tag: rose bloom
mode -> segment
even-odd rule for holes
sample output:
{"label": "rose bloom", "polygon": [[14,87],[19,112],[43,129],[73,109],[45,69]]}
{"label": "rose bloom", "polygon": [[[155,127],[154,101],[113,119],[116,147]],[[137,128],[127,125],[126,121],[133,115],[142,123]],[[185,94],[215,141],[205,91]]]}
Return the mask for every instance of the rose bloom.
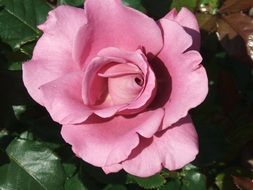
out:
{"label": "rose bloom", "polygon": [[71,145],[74,153],[83,160],[95,166],[102,167],[105,173],[116,172],[122,169],[131,174],[142,177],[150,176],[165,168],[172,170],[178,169],[195,159],[198,152],[198,139],[195,129],[188,112],[192,108],[200,104],[207,95],[208,87],[207,75],[201,63],[202,59],[198,51],[200,41],[199,28],[195,17],[188,9],[182,8],[180,12],[173,10],[160,20],[155,21],[142,13],[123,5],[120,0],[86,0],[84,9],[67,6],[60,6],[49,12],[49,16],[46,22],[37,27],[44,32],[34,49],[32,60],[23,64],[23,81],[32,98],[47,109],[53,120],[62,125],[61,134],[65,141]]}

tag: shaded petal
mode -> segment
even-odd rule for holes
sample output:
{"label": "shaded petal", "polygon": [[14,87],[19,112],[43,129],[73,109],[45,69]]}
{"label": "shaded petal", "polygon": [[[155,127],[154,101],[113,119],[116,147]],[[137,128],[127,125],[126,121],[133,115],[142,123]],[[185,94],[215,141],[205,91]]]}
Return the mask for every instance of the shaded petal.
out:
{"label": "shaded petal", "polygon": [[[126,63],[126,60],[125,60],[121,58],[117,58],[108,56],[106,57],[100,57],[100,56],[93,58],[93,60],[86,66],[84,73],[83,83],[82,92],[82,97],[85,104],[90,105],[96,105],[103,102],[101,102],[107,93],[107,89],[108,87],[107,83],[107,79],[103,79],[105,78],[99,76],[99,71],[104,67],[113,65],[119,63]],[[111,106],[114,105],[110,102],[107,103]]]}
{"label": "shaded petal", "polygon": [[92,112],[89,108],[85,106],[82,100],[81,93],[82,72],[74,72],[76,73],[71,73],[63,77],[59,78],[40,87],[43,94],[43,98],[45,99],[45,106],[53,119],[55,121],[62,124],[71,124],[80,123],[86,120],[92,113]]}
{"label": "shaded petal", "polygon": [[[165,116],[164,120],[163,129],[164,129],[170,126],[181,118],[186,116],[188,112],[191,108],[195,107],[201,103],[205,98],[207,94],[208,90],[208,82],[206,72],[202,65],[200,64],[202,60],[201,55],[196,51],[188,51],[184,53],[182,50],[186,48],[190,43],[186,43],[185,41],[189,41],[189,35],[177,24],[171,21],[164,19],[160,21],[162,27],[164,31],[164,37],[165,41],[163,49],[158,56],[167,68],[168,71],[172,80],[171,83],[171,90],[170,94],[169,99],[164,106],[165,110]],[[170,30],[173,26],[174,30]]]}
{"label": "shaded petal", "polygon": [[96,120],[93,122],[88,124],[72,125],[63,125],[61,133],[66,142],[72,145],[72,149],[75,154],[80,157],[84,160],[96,166],[104,167],[105,166],[110,166],[118,163],[126,159],[131,152],[139,143],[139,138],[138,134],[147,137],[151,137],[159,128],[163,118],[164,112],[162,109],[158,109],[158,110],[146,112],[133,117],[126,118],[121,116],[115,117],[110,120]]}
{"label": "shaded petal", "polygon": [[184,27],[185,31],[193,38],[193,44],[190,49],[193,50],[199,50],[200,46],[200,35],[198,23],[196,17],[191,11],[186,8],[183,7],[179,12],[178,14],[176,10],[176,9],[171,10],[164,18],[169,19],[175,21]]}
{"label": "shaded petal", "polygon": [[163,131],[157,133],[151,138],[141,138],[138,146],[133,150],[131,154],[127,160],[122,162],[123,169],[129,173],[141,177],[148,177],[153,175],[158,172],[164,167],[170,170],[175,170],[181,168],[193,160],[194,160],[198,152],[198,141],[197,134],[191,120],[189,116],[185,117],[171,127]]}
{"label": "shaded petal", "polygon": [[75,52],[75,60],[82,65],[84,62],[88,63],[92,57],[93,57],[102,49],[108,47],[115,47],[130,51],[134,51],[140,47],[144,47],[147,53],[151,52],[154,54],[158,53],[162,47],[163,43],[160,29],[155,21],[140,12],[130,8],[123,5],[120,0],[96,0],[98,1],[87,0],[85,3],[85,11],[87,15],[87,24],[82,27],[79,31],[75,41],[74,54]]}

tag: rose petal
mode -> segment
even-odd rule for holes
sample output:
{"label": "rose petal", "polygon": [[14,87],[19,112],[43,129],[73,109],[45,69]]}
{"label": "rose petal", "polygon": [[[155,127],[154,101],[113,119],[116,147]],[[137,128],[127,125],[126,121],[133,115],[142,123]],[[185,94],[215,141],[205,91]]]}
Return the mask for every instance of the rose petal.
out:
{"label": "rose petal", "polygon": [[118,77],[126,75],[135,74],[141,74],[141,72],[139,68],[133,64],[129,63],[125,63],[127,64],[117,64],[110,67],[103,72],[104,73],[99,73],[99,76],[104,77]]}
{"label": "rose petal", "polygon": [[100,0],[94,1],[90,0],[86,0],[84,5],[87,16],[88,23],[81,28],[80,29],[76,38],[75,43],[74,52],[76,61],[83,65],[84,62],[88,63],[92,57],[98,53],[102,49],[108,47],[115,47],[123,49],[127,51],[134,51],[141,47],[139,46],[145,47],[146,53],[151,52],[154,54],[158,53],[162,47],[163,42],[161,32],[155,21],[140,12],[130,8],[123,5],[120,0],[106,0],[108,1]]}
{"label": "rose petal", "polygon": [[180,11],[177,13],[176,9],[173,9],[163,18],[175,21],[179,24],[184,27],[186,27],[199,32],[199,28],[198,23],[196,19],[196,17],[191,11],[184,7],[182,7]]}
{"label": "rose petal", "polygon": [[101,77],[107,78],[108,88],[108,96],[110,96],[112,103],[115,105],[125,104],[130,102],[136,98],[139,94],[142,89],[142,86],[138,85],[136,81],[134,80],[137,78],[142,78],[142,73],[140,69],[136,66],[133,64],[127,63],[125,64],[116,64],[109,67],[101,73],[97,74]]}
{"label": "rose petal", "polygon": [[56,79],[64,75],[64,74],[68,72],[68,68],[64,67],[58,67],[56,62],[52,60],[50,64],[48,64],[48,62],[44,60],[36,61],[32,60],[32,61],[27,62],[22,65],[23,75],[23,80],[24,84],[32,98],[39,103],[39,104],[44,105],[44,100],[40,89],[39,88],[40,86]]}
{"label": "rose petal", "polygon": [[169,19],[175,21],[179,24],[184,27],[185,31],[193,38],[193,43],[190,49],[193,50],[199,50],[200,48],[200,35],[199,28],[197,20],[195,16],[191,11],[186,8],[183,7],[179,12],[178,14],[176,10],[176,9],[171,10],[164,18]]}
{"label": "rose petal", "polygon": [[130,63],[135,64],[141,71],[144,75],[146,75],[148,71],[148,65],[147,60],[145,56],[142,51],[138,49],[139,50],[132,51],[128,51],[113,47],[109,47],[102,50],[98,53],[98,56],[105,57],[111,57],[120,59],[125,60],[124,64]]}
{"label": "rose petal", "polygon": [[49,61],[49,65],[52,60],[57,61],[57,65],[59,68],[63,65],[67,65],[69,67],[79,68],[79,65],[74,62],[72,58],[73,43],[76,35],[80,27],[86,23],[86,18],[83,9],[71,7],[72,6],[60,6],[55,9],[49,12],[48,20],[43,24],[38,26],[44,33],[38,41],[33,53],[33,59],[44,59]]}
{"label": "rose petal", "polygon": [[[174,21],[173,21],[166,19],[160,19],[159,21],[161,28],[163,31],[164,41],[164,45],[162,50],[161,51],[166,52],[171,58],[175,56],[184,52],[191,46],[193,41],[192,37],[188,34],[186,32],[181,25]],[[161,52],[160,52],[158,56],[160,59],[160,56]],[[167,49],[168,46],[170,46],[170,49]]]}
{"label": "rose petal", "polygon": [[155,134],[154,138],[141,138],[140,143],[132,152],[128,159],[122,162],[123,169],[129,173],[141,177],[148,177],[160,171],[164,167],[170,170],[175,170],[181,168],[185,165],[194,160],[198,152],[198,143],[197,134],[195,130],[191,120],[189,116],[185,117],[187,118],[182,119],[170,128],[169,128],[164,131]]}
{"label": "rose petal", "polygon": [[153,111],[145,112],[135,117],[126,118],[121,116],[118,116],[106,121],[102,120],[103,121],[96,120],[88,124],[72,125],[63,125],[61,133],[66,142],[72,145],[73,152],[84,160],[96,166],[104,167],[116,164],[126,159],[131,152],[139,143],[139,138],[138,134],[145,137],[150,137],[157,131],[161,124],[164,112],[162,109],[160,109]]}
{"label": "rose petal", "polygon": [[69,6],[60,6],[55,9],[49,12],[49,16],[46,22],[42,25],[38,26],[44,33],[37,43],[34,50],[33,55],[32,61],[27,62],[22,65],[23,75],[23,80],[26,87],[29,93],[33,98],[36,101],[43,106],[43,99],[40,91],[38,87],[48,82],[65,75],[67,73],[75,71],[78,69],[79,65],[74,63],[72,56],[72,50],[73,42],[76,33],[79,27],[83,25],[86,21],[83,9],[74,8]]}
{"label": "rose petal", "polygon": [[106,166],[102,167],[103,170],[106,174],[119,172],[122,168],[122,165],[120,164],[113,164],[115,165]]}
{"label": "rose petal", "polygon": [[[110,117],[114,115],[118,112],[122,114],[136,114],[147,107],[149,103],[153,98],[155,93],[156,85],[155,77],[153,72],[147,62],[146,58],[140,50],[134,52],[124,51],[117,48],[112,47],[108,47],[100,51],[97,55],[97,57],[93,58],[90,63],[86,65],[83,82],[83,92],[82,94],[85,104],[89,105],[93,105],[94,113],[101,117],[105,118]],[[99,72],[101,68],[106,67],[105,72],[109,69],[114,67],[118,67],[117,65],[123,64],[125,68],[125,66],[130,63],[136,66],[130,69],[132,73],[137,68],[139,69],[138,73],[142,73],[145,86],[135,100],[128,103],[130,101],[113,101],[113,97],[109,95],[105,96],[108,92],[109,89],[107,84],[107,80],[104,79]],[[130,95],[126,93],[117,93],[117,90],[121,85],[119,80],[117,84],[111,84],[111,92],[115,94],[115,97],[117,94],[122,95]],[[95,104],[100,99],[105,101],[100,105]],[[122,100],[126,100],[122,96]]]}
{"label": "rose petal", "polygon": [[142,87],[137,84],[135,80],[135,78],[139,77],[139,75],[135,75],[127,75],[119,77],[114,78],[108,78],[108,90],[111,98],[115,105],[124,104],[130,103],[136,99],[140,93],[142,89]]}
{"label": "rose petal", "polygon": [[162,19],[166,19],[173,20],[174,21],[178,13],[176,9],[174,7],[171,11],[170,9],[170,12],[165,15]]}
{"label": "rose petal", "polygon": [[137,99],[133,101],[129,104],[123,107],[119,110],[121,114],[132,114],[137,113],[146,108],[148,105],[153,99],[155,95],[156,89],[156,79],[154,74],[148,63],[146,58],[140,50],[137,50],[135,53],[131,52],[123,51],[117,48],[110,47],[110,48],[103,49],[103,50],[99,52],[98,56],[105,56],[116,57],[124,59],[128,61],[137,65],[143,73],[145,86]]}
{"label": "rose petal", "polygon": [[[162,27],[164,31],[164,40],[165,44],[162,50],[158,56],[161,61],[165,64],[172,80],[171,83],[171,90],[169,98],[165,104],[165,117],[164,119],[163,130],[179,120],[180,118],[185,117],[190,109],[200,104],[205,98],[207,94],[208,90],[208,83],[207,76],[205,70],[200,63],[201,63],[202,59],[200,55],[197,51],[190,51],[183,53],[185,49],[189,46],[191,41],[188,34],[184,32],[183,28],[176,23],[165,19],[160,20]],[[162,99],[162,94],[157,93],[157,99]],[[176,48],[174,44],[177,44]]]}
{"label": "rose petal", "polygon": [[147,107],[150,103],[154,99],[156,91],[156,79],[154,73],[150,67],[149,66],[146,76],[146,82],[145,86],[137,99],[133,101],[128,105],[122,109],[120,110],[122,111],[121,113],[127,114],[133,112],[137,113],[141,111]]}
{"label": "rose petal", "polygon": [[92,113],[90,109],[84,105],[81,96],[81,92],[82,72],[74,72],[76,73],[71,73],[65,76],[48,83],[40,87],[44,97],[47,101],[45,102],[45,106],[53,119],[55,121],[62,124],[71,124],[80,123],[86,120]]}

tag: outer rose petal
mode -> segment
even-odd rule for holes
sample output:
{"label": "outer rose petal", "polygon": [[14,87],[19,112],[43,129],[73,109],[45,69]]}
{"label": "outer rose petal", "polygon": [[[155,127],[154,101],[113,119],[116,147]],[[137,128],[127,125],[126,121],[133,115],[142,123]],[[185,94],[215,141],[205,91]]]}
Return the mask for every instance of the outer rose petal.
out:
{"label": "outer rose petal", "polygon": [[139,144],[139,135],[149,138],[157,131],[161,124],[163,118],[164,112],[162,109],[158,109],[154,111],[145,112],[134,117],[126,118],[121,116],[115,117],[110,120],[95,120],[88,124],[72,125],[63,125],[61,133],[66,142],[72,145],[73,152],[84,160],[96,166],[105,167],[117,164],[122,161],[126,159],[134,148]]}
{"label": "outer rose petal", "polygon": [[86,19],[82,9],[75,8],[67,6],[60,6],[55,9],[49,12],[49,16],[47,21],[43,24],[38,27],[45,32],[44,33],[37,43],[34,50],[33,55],[32,61],[23,64],[23,80],[26,87],[29,93],[38,104],[44,105],[42,95],[39,89],[40,86],[50,81],[52,81],[66,74],[67,73],[75,71],[79,66],[73,62],[72,55],[72,49],[74,37],[77,31],[86,21]]}
{"label": "outer rose petal", "polygon": [[123,169],[129,173],[141,177],[147,177],[153,175],[158,172],[164,167],[170,170],[178,169],[195,159],[198,152],[198,143],[197,134],[191,120],[189,116],[185,117],[171,127],[163,131],[156,133],[153,138],[140,139],[140,144],[133,150],[131,154],[127,160],[122,162]]}
{"label": "outer rose petal", "polygon": [[92,113],[90,109],[84,105],[82,100],[81,93],[82,72],[75,72],[67,75],[51,82],[47,83],[40,87],[43,94],[43,98],[46,100],[44,105],[47,109],[53,119],[57,122],[63,124],[69,124],[80,123],[86,120]]}
{"label": "outer rose petal", "polygon": [[71,7],[72,6],[60,6],[55,9],[49,12],[48,20],[43,24],[38,26],[44,33],[37,43],[33,53],[33,59],[45,59],[49,61],[54,60],[60,61],[58,63],[59,68],[62,64],[66,64],[70,66],[78,68],[78,64],[74,64],[72,57],[72,53],[74,40],[77,33],[81,26],[85,24],[87,20],[83,9]]}
{"label": "outer rose petal", "polygon": [[[166,66],[171,78],[171,90],[169,98],[164,106],[165,110],[165,114],[163,128],[164,129],[170,126],[177,121],[183,117],[185,117],[190,109],[200,104],[205,98],[207,94],[208,90],[208,83],[207,76],[205,70],[200,63],[201,63],[202,59],[200,55],[197,51],[188,51],[185,53],[183,53],[189,45],[189,35],[185,32],[181,26],[174,22],[163,18],[160,22],[164,32],[164,46],[158,57],[164,64]],[[162,93],[157,92],[157,99],[162,99]],[[182,44],[176,46],[176,48],[174,44]],[[180,42],[177,41],[180,39]]]}
{"label": "outer rose petal", "polygon": [[45,61],[42,60],[38,61],[31,61],[27,62],[22,65],[23,75],[23,80],[24,84],[32,98],[37,102],[42,105],[44,105],[43,100],[42,91],[38,88],[42,85],[56,79],[57,78],[61,76],[65,73],[67,72],[64,68],[58,69],[54,68],[58,64],[52,63],[54,64],[49,64]]}
{"label": "outer rose petal", "polygon": [[113,164],[115,165],[106,166],[102,167],[103,170],[106,174],[119,172],[122,168],[122,165],[120,164]]}
{"label": "outer rose petal", "polygon": [[175,21],[182,26],[183,26],[187,33],[192,36],[193,40],[193,44],[190,49],[195,50],[199,50],[200,46],[200,35],[198,23],[195,16],[191,11],[186,8],[183,7],[179,12],[178,14],[175,8],[172,10],[163,18]]}
{"label": "outer rose petal", "polygon": [[85,63],[89,63],[90,59],[95,55],[102,49],[108,47],[115,47],[129,51],[134,51],[141,47],[139,46],[145,47],[146,53],[151,52],[156,55],[160,50],[162,48],[163,42],[161,31],[155,21],[140,12],[133,9],[127,7],[122,4],[120,0],[95,0],[97,1],[90,0],[86,0],[84,5],[87,16],[87,24],[82,27],[79,31],[75,41],[74,54],[75,52],[75,60],[82,65]]}

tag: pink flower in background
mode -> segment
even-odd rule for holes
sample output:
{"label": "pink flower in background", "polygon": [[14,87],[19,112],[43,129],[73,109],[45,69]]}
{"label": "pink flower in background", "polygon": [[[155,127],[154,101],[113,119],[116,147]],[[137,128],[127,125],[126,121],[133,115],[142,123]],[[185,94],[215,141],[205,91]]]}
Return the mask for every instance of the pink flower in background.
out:
{"label": "pink flower in background", "polygon": [[44,33],[38,41],[33,53],[32,60],[23,64],[23,81],[32,98],[47,109],[54,121],[62,124],[61,134],[65,141],[72,145],[73,152],[79,157],[91,164],[102,168],[107,173],[116,172],[122,169],[131,174],[143,177],[150,176],[158,172],[164,167],[173,170],[180,168],[193,160],[198,152],[198,142],[197,135],[187,111],[200,104],[206,96],[208,89],[206,72],[201,64],[202,58],[198,52],[199,44],[199,31],[196,19],[190,11],[184,8],[178,14],[174,9],[163,18],[156,22],[142,13],[123,5],[120,0],[86,0],[84,10],[68,6],[60,6],[50,12],[47,21],[39,27]]}

